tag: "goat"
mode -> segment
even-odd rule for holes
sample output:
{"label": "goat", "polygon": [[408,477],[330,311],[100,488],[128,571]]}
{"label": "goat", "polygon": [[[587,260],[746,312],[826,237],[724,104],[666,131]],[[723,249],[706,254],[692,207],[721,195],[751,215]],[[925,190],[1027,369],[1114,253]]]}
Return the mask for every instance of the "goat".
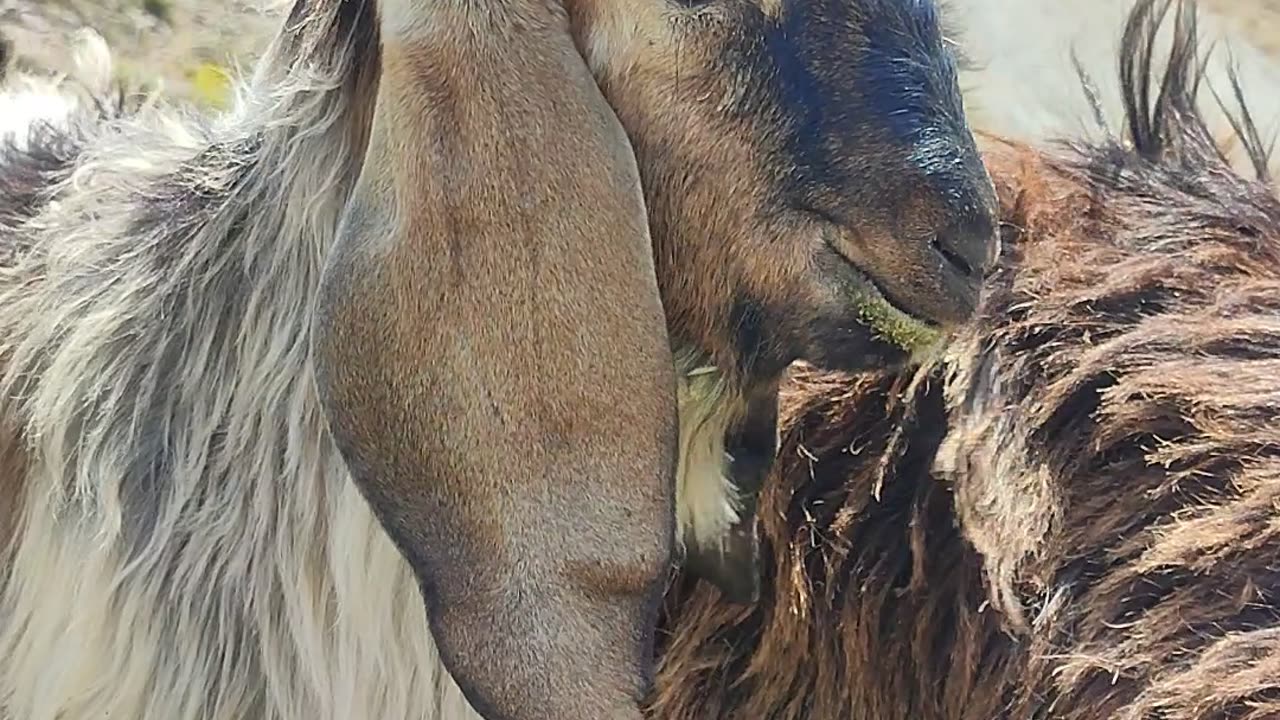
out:
{"label": "goat", "polygon": [[[729,606],[708,589],[681,582],[669,595],[663,624],[654,716],[676,720],[715,718],[938,720],[1033,718],[1048,720],[1257,720],[1280,717],[1280,426],[1280,202],[1272,185],[1233,172],[1194,106],[1199,70],[1194,8],[1179,2],[1171,54],[1162,77],[1154,77],[1153,39],[1170,4],[1140,0],[1126,23],[1121,64],[1129,142],[1070,143],[1045,151],[988,136],[979,140],[1000,197],[1004,249],[978,313],[935,364],[914,372],[825,373],[801,367],[784,392],[782,450],[760,510],[770,565],[764,599],[756,607]],[[1243,111],[1237,125],[1261,176],[1268,158]]]}
{"label": "goat", "polygon": [[[20,217],[0,229],[15,258],[0,273],[0,419],[9,429],[3,482],[13,526],[0,593],[0,716],[16,720],[95,718],[462,718],[637,718],[651,669],[654,619],[676,550],[686,544],[690,569],[749,600],[757,583],[753,494],[773,453],[777,379],[794,358],[837,369],[907,362],[972,313],[995,246],[994,192],[964,119],[954,71],[929,0],[756,0],[731,3],[507,0],[482,4],[298,0],[229,114],[208,121],[157,107],[43,136],[65,148],[22,194]],[[31,156],[8,151],[0,177]],[[727,481],[724,446],[737,452]]]}

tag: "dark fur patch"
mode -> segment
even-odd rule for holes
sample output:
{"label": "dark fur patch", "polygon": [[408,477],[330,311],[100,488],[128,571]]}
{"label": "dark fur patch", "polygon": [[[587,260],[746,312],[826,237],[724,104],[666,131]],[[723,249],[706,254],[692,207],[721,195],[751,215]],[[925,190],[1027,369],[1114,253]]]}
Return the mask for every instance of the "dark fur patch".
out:
{"label": "dark fur patch", "polygon": [[860,69],[860,94],[876,120],[885,123],[892,137],[908,145],[918,143],[922,134],[938,126],[963,127],[962,103],[955,80],[956,68],[950,53],[944,50],[938,13],[932,0],[901,0],[878,4],[867,16],[878,20],[865,29],[867,40]]}
{"label": "dark fur patch", "polygon": [[[729,45],[721,67],[724,73],[741,72],[741,68],[774,68],[769,72],[749,72],[752,84],[743,95],[739,111],[744,117],[780,117],[786,130],[781,141],[796,170],[788,185],[791,195],[778,201],[788,207],[829,206],[826,188],[849,186],[854,169],[846,166],[849,156],[847,145],[857,143],[859,163],[872,165],[928,145],[937,156],[919,158],[921,175],[938,177],[940,184],[957,180],[952,177],[970,143],[960,141],[967,133],[952,50],[942,39],[940,18],[933,0],[867,0],[855,4],[840,0],[788,0],[778,18],[756,17],[761,28],[741,33],[753,42]],[[946,138],[948,142],[932,143],[930,138]]]}
{"label": "dark fur patch", "polygon": [[11,141],[0,141],[0,265],[10,264],[25,244],[16,230],[18,226],[35,216],[49,201],[53,186],[68,175],[82,149],[81,138],[43,123],[39,123],[31,128],[27,141],[20,146]]}
{"label": "dark fur patch", "polygon": [[14,46],[11,40],[6,36],[0,33],[0,83],[4,82],[7,76],[13,61],[14,53]]}
{"label": "dark fur patch", "polygon": [[762,382],[752,387],[747,394],[745,412],[739,425],[729,429],[725,439],[726,451],[732,458],[729,469],[730,477],[738,493],[740,505],[740,520],[730,530],[722,552],[705,548],[692,548],[685,567],[687,573],[707,580],[719,588],[727,600],[737,603],[755,602],[759,598],[762,569],[759,539],[758,508],[761,490],[772,466],[777,444],[777,382]]}
{"label": "dark fur patch", "polygon": [[755,387],[748,393],[744,418],[739,426],[731,429],[726,440],[726,451],[733,457],[732,472],[736,484],[740,490],[752,495],[751,510],[754,511],[754,497],[763,485],[776,453],[777,445],[777,383],[767,383]]}
{"label": "dark fur patch", "polygon": [[[200,285],[162,282],[182,272],[181,263],[190,256],[186,244],[220,213],[253,170],[242,162],[253,154],[260,138],[254,137],[226,146],[214,143],[153,185],[135,201],[134,220],[130,235],[147,240],[137,248],[154,263],[151,276],[162,283],[152,289],[152,316],[137,317],[140,333],[164,317],[179,317],[191,312],[187,309],[212,297],[220,298],[218,331],[201,338],[190,332],[180,340],[155,347],[151,356],[132,365],[134,387],[147,387],[153,378],[175,377],[192,348],[203,348],[217,358],[225,355],[227,343],[235,344],[249,294],[240,289],[249,281],[243,269],[247,264],[238,244],[230,240],[247,224],[244,217],[225,218],[229,233],[214,241],[202,261],[225,266],[193,271],[209,280]],[[177,461],[167,433],[156,433],[135,439],[137,446],[151,451],[136,453],[137,465],[122,482],[120,492],[132,549],[147,547],[155,524],[174,489],[167,483]],[[142,392],[137,399],[134,425],[143,428],[161,428],[169,426],[170,399]],[[199,496],[192,501],[198,508],[206,499]]]}
{"label": "dark fur patch", "polygon": [[[735,354],[738,361],[738,372],[744,377],[751,377],[757,368],[762,372],[772,375],[777,373],[781,368],[772,366],[779,365],[776,358],[771,358],[768,335],[765,325],[767,315],[755,299],[739,294],[730,309],[728,321],[734,337]],[[770,366],[765,368],[760,365]]]}
{"label": "dark fur patch", "polygon": [[356,48],[358,52],[368,49],[379,42],[377,27],[377,9],[375,0],[294,0],[284,24],[280,38],[286,54],[307,57],[320,62],[331,62],[339,55]]}

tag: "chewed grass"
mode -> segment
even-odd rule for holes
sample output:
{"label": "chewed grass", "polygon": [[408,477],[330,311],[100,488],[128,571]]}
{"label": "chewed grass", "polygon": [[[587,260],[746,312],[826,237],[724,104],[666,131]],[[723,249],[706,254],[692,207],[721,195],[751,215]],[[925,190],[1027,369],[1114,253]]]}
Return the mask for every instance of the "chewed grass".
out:
{"label": "chewed grass", "polygon": [[866,295],[859,295],[854,301],[858,309],[861,321],[875,333],[878,338],[911,354],[914,359],[922,360],[935,354],[937,349],[942,343],[944,336],[940,330],[902,312],[883,299]]}

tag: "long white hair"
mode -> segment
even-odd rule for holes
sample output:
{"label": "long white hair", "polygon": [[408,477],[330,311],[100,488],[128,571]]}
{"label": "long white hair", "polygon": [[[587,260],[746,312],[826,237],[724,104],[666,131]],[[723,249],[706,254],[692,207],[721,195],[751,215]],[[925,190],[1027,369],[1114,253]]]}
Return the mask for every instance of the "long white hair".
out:
{"label": "long white hair", "polygon": [[[316,0],[287,23],[239,94],[234,110],[210,123],[161,106],[75,123],[78,106],[63,106],[45,132],[29,132],[38,113],[6,132],[0,177],[39,179],[7,215],[0,213],[0,428],[16,427],[21,465],[3,462],[4,436],[0,440],[0,481],[13,538],[0,579],[0,719],[9,720],[155,719],[402,720],[476,717],[438,661],[415,580],[349,479],[328,435],[313,388],[306,332],[321,265],[360,165],[377,70],[372,10],[359,0]],[[52,104],[69,94],[56,82],[37,93]],[[85,69],[109,72],[102,52],[84,56]],[[34,156],[44,162],[32,176],[18,170]],[[5,120],[17,94],[0,95]]]}

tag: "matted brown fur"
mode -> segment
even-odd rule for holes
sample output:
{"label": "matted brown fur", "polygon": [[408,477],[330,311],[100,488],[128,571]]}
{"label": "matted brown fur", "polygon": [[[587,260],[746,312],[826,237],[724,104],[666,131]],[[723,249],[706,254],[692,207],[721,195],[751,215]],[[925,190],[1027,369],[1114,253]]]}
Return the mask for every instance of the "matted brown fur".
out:
{"label": "matted brown fur", "polygon": [[1154,2],[1143,0],[1134,11],[1124,45],[1130,140],[1047,153],[992,139],[985,148],[1006,223],[1004,256],[975,322],[959,339],[943,370],[917,378],[904,374],[824,375],[801,371],[784,392],[782,453],[760,508],[770,565],[764,599],[752,609],[729,606],[712,589],[686,581],[670,595],[654,716],[674,720],[716,718],[928,720],[1053,719],[1068,720],[1259,720],[1280,717],[1280,204],[1271,186],[1234,175],[1191,108],[1196,76],[1194,21],[1188,6],[1180,6],[1177,41],[1161,88],[1143,84],[1159,14]]}

